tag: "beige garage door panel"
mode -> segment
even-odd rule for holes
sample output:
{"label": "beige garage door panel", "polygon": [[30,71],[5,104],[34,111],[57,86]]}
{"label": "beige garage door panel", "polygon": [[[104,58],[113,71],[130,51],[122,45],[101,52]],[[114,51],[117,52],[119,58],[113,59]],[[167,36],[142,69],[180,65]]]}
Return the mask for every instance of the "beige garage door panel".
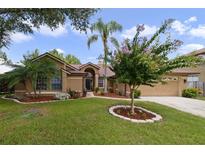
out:
{"label": "beige garage door panel", "polygon": [[170,81],[168,82],[166,83],[168,84],[159,84],[154,87],[146,86],[141,86],[140,88],[142,97],[143,96],[178,96],[178,82],[176,81]]}

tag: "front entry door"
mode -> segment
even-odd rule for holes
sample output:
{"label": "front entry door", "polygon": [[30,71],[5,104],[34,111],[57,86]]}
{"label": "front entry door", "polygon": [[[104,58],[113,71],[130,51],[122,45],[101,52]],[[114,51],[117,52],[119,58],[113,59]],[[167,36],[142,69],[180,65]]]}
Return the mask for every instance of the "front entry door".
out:
{"label": "front entry door", "polygon": [[92,88],[93,84],[92,83],[92,79],[86,79],[85,84],[86,90],[91,91],[92,91]]}

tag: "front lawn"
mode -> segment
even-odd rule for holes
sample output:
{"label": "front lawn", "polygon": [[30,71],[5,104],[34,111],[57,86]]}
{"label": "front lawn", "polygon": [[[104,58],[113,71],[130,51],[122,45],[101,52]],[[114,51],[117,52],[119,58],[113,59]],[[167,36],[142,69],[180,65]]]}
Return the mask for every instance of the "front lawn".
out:
{"label": "front lawn", "polygon": [[205,119],[164,106],[158,104],[145,102],[137,103],[138,105],[162,115],[164,121],[151,124],[138,124],[123,120],[113,116],[108,113],[108,107],[115,104],[127,104],[127,101],[122,101],[102,99],[91,98],[89,99],[70,100],[66,102],[60,102],[45,104],[21,105],[13,102],[0,99],[0,144],[205,144]]}

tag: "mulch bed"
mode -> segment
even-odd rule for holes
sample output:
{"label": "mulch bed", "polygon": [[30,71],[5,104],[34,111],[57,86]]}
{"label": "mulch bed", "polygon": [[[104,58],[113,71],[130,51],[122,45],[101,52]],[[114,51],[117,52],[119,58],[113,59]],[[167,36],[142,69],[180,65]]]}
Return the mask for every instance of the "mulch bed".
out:
{"label": "mulch bed", "polygon": [[41,96],[35,97],[37,98],[30,96],[26,96],[28,97],[25,97],[19,100],[22,102],[35,102],[48,101],[56,100],[54,96]]}
{"label": "mulch bed", "polygon": [[95,96],[102,96],[107,97],[120,98],[130,98],[127,96],[121,96],[114,93],[106,93],[102,95],[97,93],[94,93]]}
{"label": "mulch bed", "polygon": [[133,114],[131,114],[131,108],[130,108],[121,107],[117,108],[113,110],[116,114],[129,118],[138,120],[142,120],[151,119],[155,117],[156,117],[156,116],[143,110],[136,108],[134,109],[135,113]]}

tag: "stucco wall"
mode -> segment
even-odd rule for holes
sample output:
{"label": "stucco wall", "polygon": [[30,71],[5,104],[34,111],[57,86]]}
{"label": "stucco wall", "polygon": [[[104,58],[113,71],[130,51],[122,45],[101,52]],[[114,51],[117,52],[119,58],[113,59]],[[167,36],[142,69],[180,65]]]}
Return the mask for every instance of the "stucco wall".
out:
{"label": "stucco wall", "polygon": [[[147,86],[140,86],[139,89],[141,92],[141,96],[181,96],[181,93],[184,88],[185,90],[186,84],[184,83],[184,79],[186,79],[186,77],[174,77],[178,79],[177,80],[171,81],[167,81],[167,83],[165,84],[160,84],[162,83],[157,84],[153,87]],[[129,95],[130,91],[128,84],[125,88],[125,85],[126,84],[119,83],[115,83],[113,87],[114,87],[114,93],[115,91],[118,95],[119,93],[119,92],[123,95],[125,95],[125,90],[126,88],[126,95]]]}
{"label": "stucco wall", "polygon": [[197,71],[200,72],[199,79],[199,81],[205,82],[205,63],[204,65],[200,65],[197,67],[196,68]]}
{"label": "stucco wall", "polygon": [[73,90],[76,90],[80,92],[83,92],[83,77],[77,76],[71,76],[67,78],[67,89],[71,88],[69,89]]}

